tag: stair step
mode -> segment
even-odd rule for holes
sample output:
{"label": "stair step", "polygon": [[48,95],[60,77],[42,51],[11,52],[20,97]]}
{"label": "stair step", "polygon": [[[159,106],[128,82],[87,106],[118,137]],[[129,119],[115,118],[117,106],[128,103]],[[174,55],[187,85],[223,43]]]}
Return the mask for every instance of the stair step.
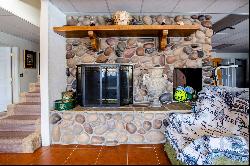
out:
{"label": "stair step", "polygon": [[25,102],[17,104],[16,104],[13,109],[15,115],[40,115],[41,111],[41,109],[40,102]]}
{"label": "stair step", "polygon": [[40,102],[41,100],[40,95],[39,97],[35,96],[31,97],[33,96],[29,96],[27,97],[26,95],[26,102]]}
{"label": "stair step", "polygon": [[40,92],[29,92],[24,94],[26,95],[24,96],[29,97],[40,97]]}
{"label": "stair step", "polygon": [[8,105],[7,115],[0,119],[0,153],[33,153],[37,148],[41,147],[40,123],[41,106],[40,93],[40,83],[32,83],[29,87],[30,92],[25,92],[21,94],[21,103]]}
{"label": "stair step", "polygon": [[42,103],[38,102],[24,102],[16,104],[16,107],[20,109],[24,109],[31,110],[35,109],[39,111],[40,111],[41,106],[39,105]]}
{"label": "stair step", "polygon": [[40,93],[40,89],[38,90],[33,90],[32,92]]}
{"label": "stair step", "polygon": [[25,123],[21,121],[21,122],[16,120],[14,121],[10,120],[8,121],[0,121],[0,132],[3,131],[36,131],[36,130],[38,126],[37,125],[41,123],[39,122],[41,121],[37,120],[37,124],[33,122],[25,122]]}
{"label": "stair step", "polygon": [[12,115],[10,116],[9,116],[5,118],[1,119],[1,121],[4,120],[15,120],[28,121],[32,121],[36,120],[40,118],[40,116],[30,115]]}
{"label": "stair step", "polygon": [[40,85],[41,84],[34,83],[28,86],[31,87],[38,87],[39,89]]}
{"label": "stair step", "polygon": [[29,135],[33,133],[34,132],[26,131],[3,131],[1,132],[0,133],[0,143],[9,144],[13,144],[11,143],[17,144],[21,144],[23,139]]}
{"label": "stair step", "polygon": [[17,115],[39,115],[40,117],[41,113],[42,112],[34,111],[26,111],[28,110],[24,111],[20,111],[14,110],[14,114]]}
{"label": "stair step", "polygon": [[41,146],[41,142],[40,135],[36,133],[27,131],[1,131],[0,134],[0,152],[5,153],[32,153],[38,148]]}
{"label": "stair step", "polygon": [[40,92],[40,83],[30,83],[29,86],[29,92]]}
{"label": "stair step", "polygon": [[37,125],[41,124],[40,123],[40,116],[38,115],[12,115],[7,117],[6,117],[0,120],[0,134],[3,131],[29,131],[34,132],[36,129]]}
{"label": "stair step", "polygon": [[36,92],[40,93],[40,88],[35,88],[37,87],[33,88],[31,88],[30,87],[29,92]]}
{"label": "stair step", "polygon": [[21,95],[21,102],[40,102],[41,98],[40,100],[40,93],[32,92],[27,92],[29,93],[26,92],[22,93],[21,93],[20,97]]}
{"label": "stair step", "polygon": [[0,132],[5,131],[28,131],[32,132],[36,131],[37,127],[36,129],[36,125],[32,124],[21,124],[23,125],[17,124],[1,124],[0,122]]}
{"label": "stair step", "polygon": [[41,115],[41,113],[37,111],[16,111],[15,109],[14,114],[17,115]]}
{"label": "stair step", "polygon": [[36,82],[38,83],[30,83],[29,86],[40,86],[40,82]]}

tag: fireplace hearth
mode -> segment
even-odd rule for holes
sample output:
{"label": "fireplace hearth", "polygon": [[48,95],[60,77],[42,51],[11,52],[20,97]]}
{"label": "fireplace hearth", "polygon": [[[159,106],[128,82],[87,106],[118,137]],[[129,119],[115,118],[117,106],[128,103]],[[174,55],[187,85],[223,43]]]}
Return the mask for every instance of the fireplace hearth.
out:
{"label": "fireplace hearth", "polygon": [[87,107],[103,107],[122,106],[126,105],[133,104],[133,65],[109,64],[83,64],[77,66],[77,91],[76,89],[78,103],[82,106]]}

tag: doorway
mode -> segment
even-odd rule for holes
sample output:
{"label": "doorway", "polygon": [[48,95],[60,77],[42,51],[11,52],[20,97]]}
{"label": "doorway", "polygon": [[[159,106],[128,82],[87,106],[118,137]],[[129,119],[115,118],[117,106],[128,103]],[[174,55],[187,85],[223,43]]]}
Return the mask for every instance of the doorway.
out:
{"label": "doorway", "polygon": [[237,76],[236,83],[236,87],[243,88],[249,88],[249,85],[247,83],[247,60],[245,59],[235,59],[235,64],[240,66],[237,68],[236,69],[236,78]]}
{"label": "doorway", "polygon": [[0,112],[8,111],[7,110],[7,105],[13,103],[13,99],[12,84],[12,63],[11,52],[11,48],[9,47],[0,47]]}

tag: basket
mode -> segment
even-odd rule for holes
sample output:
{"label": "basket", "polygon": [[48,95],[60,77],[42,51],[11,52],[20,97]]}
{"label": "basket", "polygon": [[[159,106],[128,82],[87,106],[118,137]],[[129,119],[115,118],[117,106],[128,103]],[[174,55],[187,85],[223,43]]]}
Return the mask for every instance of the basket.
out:
{"label": "basket", "polygon": [[75,100],[73,99],[70,99],[66,100],[58,100],[54,101],[54,104],[55,110],[61,111],[66,110],[70,110],[74,108],[75,106]]}

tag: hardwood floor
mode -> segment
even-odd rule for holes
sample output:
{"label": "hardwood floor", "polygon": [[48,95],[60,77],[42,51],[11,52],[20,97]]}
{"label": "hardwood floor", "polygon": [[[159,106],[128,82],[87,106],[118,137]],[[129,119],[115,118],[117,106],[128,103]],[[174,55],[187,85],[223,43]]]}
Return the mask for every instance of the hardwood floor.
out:
{"label": "hardwood floor", "polygon": [[163,144],[148,144],[146,145],[130,145],[108,146],[79,145],[53,145],[49,147],[44,147],[40,148],[31,154],[17,154],[0,153],[0,165],[5,164],[31,165],[56,165],[54,164],[63,165],[171,165],[170,162],[163,149]]}

